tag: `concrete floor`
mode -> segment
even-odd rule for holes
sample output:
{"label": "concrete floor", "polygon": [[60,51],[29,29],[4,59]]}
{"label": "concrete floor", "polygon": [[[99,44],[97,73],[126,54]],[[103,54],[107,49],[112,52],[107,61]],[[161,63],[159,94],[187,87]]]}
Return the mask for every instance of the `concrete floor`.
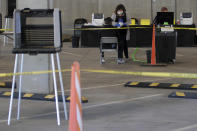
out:
{"label": "concrete floor", "polygon": [[[197,131],[197,100],[187,99],[176,99],[168,98],[168,95],[175,90],[161,89],[151,89],[129,88],[125,88],[124,84],[129,81],[147,81],[156,82],[197,84],[197,80],[195,79],[158,78],[126,75],[120,75],[97,73],[81,72],[82,95],[88,98],[89,103],[83,105],[83,119],[84,131]],[[71,49],[71,43],[64,43],[64,47],[61,53],[61,62],[62,68],[70,69],[71,65],[74,61],[79,61],[82,69],[97,69],[106,70],[129,71],[142,71],[165,72],[197,73],[196,64],[197,66],[197,48],[177,48],[177,59],[175,64],[168,65],[167,67],[146,67],[140,66],[141,63],[130,60],[125,65],[117,65],[115,59],[115,54],[111,53],[106,54],[106,64],[102,65],[99,64],[99,50],[95,48],[85,48]],[[56,126],[55,102],[34,101],[24,100],[22,102],[22,118],[20,121],[16,121],[16,100],[15,103],[13,113],[13,119],[10,127],[6,125],[9,105],[9,99],[0,98],[0,131],[63,131],[68,130],[68,121],[63,120],[63,112],[61,112],[61,126]],[[14,54],[11,54],[12,44],[10,43],[3,48],[1,41],[0,46],[0,73],[9,72],[13,71]],[[70,80],[70,72],[63,73],[66,94],[69,94]],[[146,58],[145,53],[146,48],[140,48],[136,56],[137,59],[143,60]],[[130,48],[129,50],[130,58],[132,53],[135,48]],[[0,78],[1,81],[7,80],[11,80],[11,78]],[[62,105],[60,110],[63,111]],[[2,91],[6,89],[0,89]]]}

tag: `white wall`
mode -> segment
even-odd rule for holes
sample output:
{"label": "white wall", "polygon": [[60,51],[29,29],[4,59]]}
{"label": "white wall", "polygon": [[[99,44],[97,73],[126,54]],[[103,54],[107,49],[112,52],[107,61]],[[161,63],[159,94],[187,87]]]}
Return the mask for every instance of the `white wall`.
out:
{"label": "white wall", "polygon": [[[104,13],[105,17],[110,16],[115,9],[115,8],[119,3],[123,3],[125,6],[127,10],[127,15],[129,18],[134,17],[139,19],[144,18],[151,19],[151,0],[56,0],[55,2],[54,0],[55,7],[57,7],[61,9],[63,18],[62,17],[64,29],[65,28],[72,28],[74,20],[79,17],[83,17],[91,21],[91,16],[92,12],[97,12]],[[194,21],[197,26],[197,0],[177,0],[177,18],[179,18],[180,12],[185,11],[189,11],[193,12],[194,16]],[[170,11],[175,11],[175,0],[153,0],[153,11],[153,19],[155,16],[156,12],[160,10],[162,6],[166,6],[169,10]],[[66,33],[68,31],[62,30]]]}
{"label": "white wall", "polygon": [[98,12],[98,0],[55,0],[54,3],[54,7],[56,8],[60,8],[60,9],[62,12],[62,24],[64,28],[63,28],[63,32],[67,32],[70,33],[73,31],[65,31],[64,29],[67,28],[73,28],[73,24],[75,19],[78,18],[85,18],[89,20],[91,19],[91,16],[92,12]]}
{"label": "white wall", "polygon": [[25,6],[25,8],[38,9],[45,9],[49,8],[48,0],[17,0],[17,4],[15,5],[17,5],[17,9],[23,9]]}
{"label": "white wall", "polygon": [[111,16],[111,15],[114,11],[117,5],[121,3],[125,5],[127,11],[127,15],[130,19],[131,17],[140,18],[150,18],[151,16],[151,1],[149,0],[110,0],[112,1],[106,0],[98,0],[101,2],[101,6],[99,11],[105,14],[105,16]]}
{"label": "white wall", "polygon": [[[76,18],[83,17],[91,21],[91,15],[93,12],[97,12],[104,13],[106,17],[111,15],[115,8],[119,3],[123,3],[126,6],[127,12],[128,17],[142,18],[146,18],[151,19],[151,0],[18,0],[17,5],[19,4],[18,2],[20,2],[23,6],[25,3],[23,4],[24,1],[28,1],[28,3],[35,3],[31,5],[35,8],[40,8],[41,5],[45,7],[45,8],[52,7],[53,7],[52,5],[47,4],[47,1],[51,2],[52,4],[54,1],[54,7],[61,9],[62,13],[62,19],[63,27],[66,28],[71,28],[73,27],[73,23]],[[197,26],[197,0],[177,0],[177,16],[179,19],[180,12],[185,11],[189,11],[193,12],[194,16],[194,21]],[[162,6],[166,6],[169,10],[170,11],[174,11],[175,9],[175,0],[152,0],[154,1],[153,6],[153,16],[155,16],[155,12],[159,11]],[[5,16],[6,8],[5,10],[7,0],[0,0],[3,5],[0,10]],[[63,30],[63,32],[68,32],[64,30]]]}

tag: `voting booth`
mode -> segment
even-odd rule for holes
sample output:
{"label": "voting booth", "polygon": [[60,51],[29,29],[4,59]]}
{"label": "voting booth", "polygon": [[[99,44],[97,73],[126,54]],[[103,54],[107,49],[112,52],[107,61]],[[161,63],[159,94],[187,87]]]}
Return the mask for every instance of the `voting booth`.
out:
{"label": "voting booth", "polygon": [[[16,10],[14,14],[14,46],[13,53],[28,53],[32,54],[43,53],[53,53],[58,52],[60,51],[62,46],[61,39],[62,34],[61,33],[61,14],[59,10],[55,9],[56,10],[50,9],[45,10],[43,9],[32,9],[34,10],[27,9],[23,9],[25,10]],[[37,23],[35,22],[43,18],[47,18],[47,21],[41,23]]]}
{"label": "voting booth", "polygon": [[[57,83],[56,79],[55,66],[54,54],[56,53],[56,57],[59,75],[60,87],[62,94],[63,105],[64,109],[65,118],[67,121],[67,114],[66,107],[64,90],[62,76],[59,56],[59,52],[61,51],[62,44],[61,35],[62,37],[61,22],[61,13],[59,9],[55,8],[56,9],[31,9],[15,10],[14,13],[14,44],[13,53],[16,54],[15,61],[12,84],[9,112],[8,119],[8,125],[10,125],[12,110],[14,94],[14,84],[16,80],[16,74],[18,66],[19,66],[19,74],[20,72],[19,78],[18,97],[18,101],[17,120],[21,119],[20,118],[20,111],[22,88],[22,78],[24,58],[24,54],[34,55],[41,54],[50,54],[51,59],[51,63],[53,78],[53,82],[55,98],[57,118],[57,124],[60,125],[59,103],[58,98]],[[20,54],[21,59],[19,63],[18,58]],[[37,20],[40,19],[39,21]]]}

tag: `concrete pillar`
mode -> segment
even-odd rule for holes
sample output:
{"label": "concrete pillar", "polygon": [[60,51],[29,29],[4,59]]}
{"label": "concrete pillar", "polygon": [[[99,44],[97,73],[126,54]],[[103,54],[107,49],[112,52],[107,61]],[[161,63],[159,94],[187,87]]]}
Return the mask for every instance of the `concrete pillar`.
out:
{"label": "concrete pillar", "polygon": [[0,0],[0,11],[2,15],[3,20],[2,18],[3,22],[2,20],[3,26],[4,28],[4,22],[5,24],[4,20],[5,21],[4,17],[7,15],[7,0]]}
{"label": "concrete pillar", "polygon": [[[23,76],[22,87],[22,92],[33,93],[49,93],[53,91],[52,89],[51,78],[51,74],[42,74],[40,75],[25,75]],[[46,70],[50,70],[50,58],[48,54],[39,54],[41,55],[32,56],[28,55],[24,55],[24,65],[23,72],[40,71]],[[37,9],[45,9],[49,8],[49,5],[48,0],[17,0],[17,8],[20,9],[26,8]]]}
{"label": "concrete pillar", "polygon": [[[7,14],[7,0],[0,0],[0,12],[2,15],[2,28],[4,28],[5,22],[5,18],[4,18]],[[1,36],[0,37],[0,41],[3,41],[3,38],[5,37]],[[2,50],[1,48],[0,50]]]}
{"label": "concrete pillar", "polygon": [[51,9],[55,8],[54,7],[54,0],[48,0],[48,7]]}

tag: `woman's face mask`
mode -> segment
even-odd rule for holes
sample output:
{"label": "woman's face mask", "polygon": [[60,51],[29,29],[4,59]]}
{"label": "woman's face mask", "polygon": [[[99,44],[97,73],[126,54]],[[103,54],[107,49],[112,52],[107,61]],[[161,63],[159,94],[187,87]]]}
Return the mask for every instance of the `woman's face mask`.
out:
{"label": "woman's face mask", "polygon": [[123,13],[124,12],[120,10],[118,11],[117,12],[118,15],[122,15]]}

